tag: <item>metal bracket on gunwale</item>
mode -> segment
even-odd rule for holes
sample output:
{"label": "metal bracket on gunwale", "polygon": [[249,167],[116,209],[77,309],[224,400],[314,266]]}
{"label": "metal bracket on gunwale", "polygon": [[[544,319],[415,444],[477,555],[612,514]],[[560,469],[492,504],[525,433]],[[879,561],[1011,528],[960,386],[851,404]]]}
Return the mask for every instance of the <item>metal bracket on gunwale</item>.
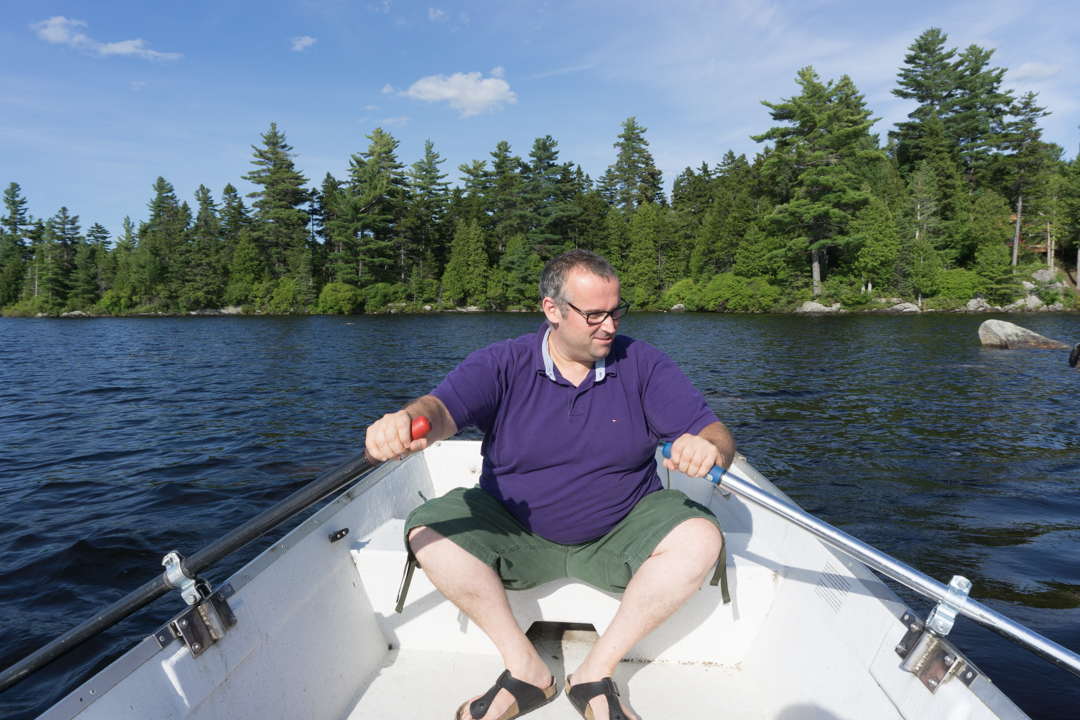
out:
{"label": "metal bracket on gunwale", "polygon": [[941,636],[947,635],[951,630],[960,609],[966,601],[972,586],[972,582],[961,576],[953,576],[948,586],[946,594],[930,614],[927,620],[927,625],[932,631]]}
{"label": "metal bracket on gunwale", "polygon": [[234,592],[231,583],[214,592],[203,578],[191,578],[183,568],[181,555],[174,551],[166,555],[162,563],[166,568],[166,584],[180,590],[185,600],[191,607],[154,633],[154,637],[161,649],[177,638],[181,638],[193,656],[197,657],[215,642],[223,637],[238,621],[227,600]]}
{"label": "metal bracket on gunwale", "polygon": [[894,650],[903,660],[901,667],[917,676],[922,683],[934,694],[950,674],[957,676],[964,685],[970,687],[980,672],[949,642],[924,625],[912,612],[905,612],[901,619],[906,627],[906,633]]}

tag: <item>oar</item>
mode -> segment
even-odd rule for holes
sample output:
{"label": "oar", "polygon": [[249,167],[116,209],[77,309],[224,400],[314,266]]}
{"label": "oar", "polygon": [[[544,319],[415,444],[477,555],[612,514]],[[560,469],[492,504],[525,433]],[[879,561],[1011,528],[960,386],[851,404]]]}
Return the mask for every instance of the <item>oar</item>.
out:
{"label": "oar", "polygon": [[[380,463],[369,458],[365,451],[354,456],[236,529],[181,562],[185,575],[194,578],[217,563],[286,521],[345,486]],[[163,573],[94,616],[0,673],[0,692],[6,690],[66,653],[128,617],[174,588]],[[412,421],[411,431],[413,439],[424,438],[430,430],[430,421],[421,415]]]}
{"label": "oar", "polygon": [[[821,540],[846,553],[871,568],[940,603],[949,595],[949,604],[956,603],[956,611],[1075,675],[1080,676],[1080,656],[968,597],[957,599],[949,587],[809,514],[797,506],[763,490],[734,471],[726,471],[718,465],[705,476],[711,482],[755,503],[806,530]],[[663,449],[664,457],[670,459],[672,443],[668,442]]]}

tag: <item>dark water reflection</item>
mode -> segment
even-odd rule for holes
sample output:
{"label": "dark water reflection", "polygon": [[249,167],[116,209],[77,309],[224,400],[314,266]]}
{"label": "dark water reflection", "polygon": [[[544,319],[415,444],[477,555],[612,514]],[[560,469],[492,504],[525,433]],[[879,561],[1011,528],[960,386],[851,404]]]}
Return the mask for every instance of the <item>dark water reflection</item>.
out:
{"label": "dark water reflection", "polygon": [[[434,386],[448,369],[478,346],[535,330],[538,314],[258,318],[173,318],[66,321],[3,320],[0,327],[0,668],[5,666],[152,577],[168,549],[190,554],[358,449],[367,422]],[[1064,352],[982,350],[975,334],[985,316],[825,317],[632,314],[621,331],[656,344],[675,358],[734,432],[749,460],[808,510],[944,582],[957,573],[974,580],[973,596],[1069,648],[1080,649],[1080,445],[1077,422],[1079,373],[1068,368]],[[1080,701],[1080,681],[962,619],[950,637],[1033,718],[1072,718]],[[34,717],[88,673],[94,672],[176,612],[183,602],[171,595],[0,698],[0,716]],[[1080,318],[1073,315],[1030,315],[1005,318],[1070,344],[1080,339]],[[257,545],[209,575],[219,582],[265,546]],[[929,604],[900,589],[905,600],[924,615]]]}

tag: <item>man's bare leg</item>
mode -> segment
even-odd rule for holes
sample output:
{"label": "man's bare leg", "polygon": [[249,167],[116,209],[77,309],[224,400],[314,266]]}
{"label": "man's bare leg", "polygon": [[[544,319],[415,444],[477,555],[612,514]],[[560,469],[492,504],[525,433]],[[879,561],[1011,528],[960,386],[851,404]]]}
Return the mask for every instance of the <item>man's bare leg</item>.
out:
{"label": "man's bare leg", "polygon": [[[541,688],[548,688],[552,681],[550,670],[521,630],[511,611],[502,582],[495,571],[464,549],[428,527],[420,526],[410,531],[409,542],[419,563],[436,588],[482,630],[493,642],[503,658],[504,664],[514,678]],[[484,718],[499,718],[514,701],[513,696],[503,688],[497,695]],[[466,709],[465,718],[472,718]]]}
{"label": "man's bare leg", "polygon": [[[595,681],[612,676],[618,663],[633,646],[657,628],[697,592],[717,560],[722,544],[722,535],[712,523],[702,518],[692,518],[676,526],[658,545],[629,583],[616,616],[572,676],[572,685]],[[606,699],[600,696],[590,702],[595,719],[605,720],[609,717]],[[624,714],[630,715],[624,706]]]}

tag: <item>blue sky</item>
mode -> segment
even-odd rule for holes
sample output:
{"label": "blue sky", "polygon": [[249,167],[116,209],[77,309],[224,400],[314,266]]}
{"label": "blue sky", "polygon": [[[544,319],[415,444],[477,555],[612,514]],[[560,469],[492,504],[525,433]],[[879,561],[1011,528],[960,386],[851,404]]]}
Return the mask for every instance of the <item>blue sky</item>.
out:
{"label": "blue sky", "polygon": [[1080,14],[1069,0],[850,2],[844,0],[671,2],[405,2],[401,0],[144,3],[5,1],[0,21],[0,185],[19,182],[34,216],[48,218],[64,205],[87,227],[97,221],[116,235],[125,216],[145,220],[153,180],[163,175],[189,203],[201,182],[218,198],[227,182],[246,193],[251,147],[275,121],[298,153],[296,164],[316,186],[327,172],[343,178],[351,155],[367,148],[366,135],[381,126],[400,140],[399,159],[408,165],[420,158],[427,138],[447,162],[441,166],[456,184],[459,164],[487,158],[499,140],[509,141],[515,153],[526,157],[534,139],[549,134],[559,142],[560,159],[574,161],[595,179],[614,161],[613,145],[623,120],[634,115],[648,130],[646,137],[667,186],[684,167],[716,163],[728,149],[753,155],[760,147],[748,137],[772,126],[762,100],[776,101],[796,93],[796,70],[811,64],[825,80],[850,75],[880,121],[874,129],[882,135],[913,108],[890,94],[907,48],[921,32],[934,25],[949,34],[949,45],[995,47],[994,64],[1009,68],[1005,87],[1035,92],[1053,114],[1044,120],[1045,136],[1075,157],[1080,139]]}

